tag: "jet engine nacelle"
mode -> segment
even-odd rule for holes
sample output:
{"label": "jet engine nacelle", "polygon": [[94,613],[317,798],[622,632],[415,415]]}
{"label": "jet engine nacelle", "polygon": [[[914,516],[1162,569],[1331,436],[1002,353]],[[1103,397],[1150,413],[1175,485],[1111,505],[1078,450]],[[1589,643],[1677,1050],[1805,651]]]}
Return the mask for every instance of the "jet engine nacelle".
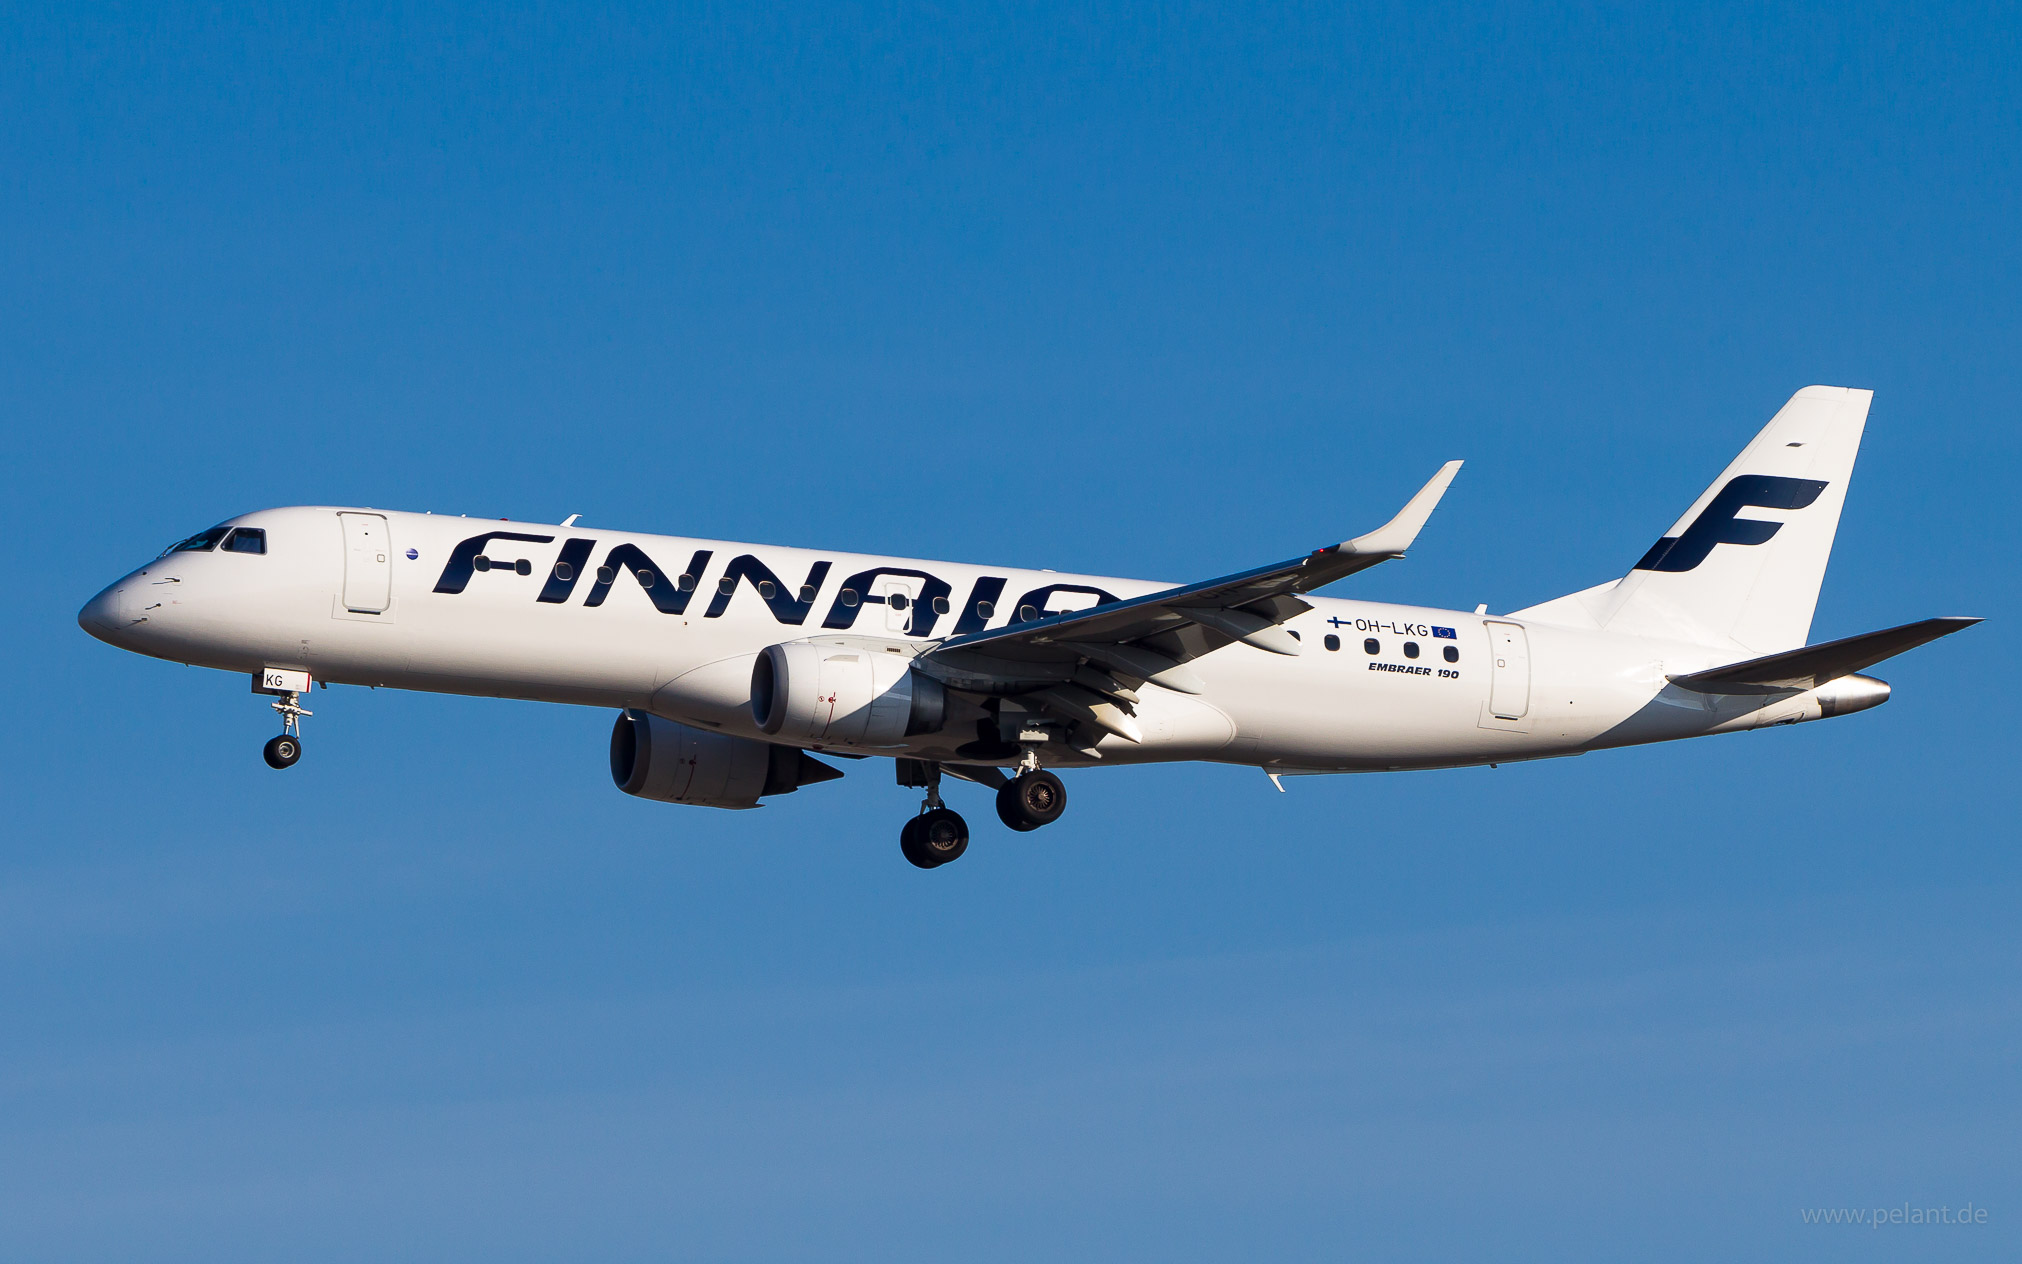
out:
{"label": "jet engine nacelle", "polygon": [[751,690],[753,718],[762,731],[793,743],[886,746],[902,744],[907,735],[935,732],[944,724],[945,692],[939,682],[913,669],[910,657],[846,642],[797,641],[773,645],[756,658]]}
{"label": "jet engine nacelle", "polygon": [[652,715],[629,712],[620,714],[612,732],[610,757],[613,781],[628,794],[659,801],[736,809],[756,807],[761,796],[789,793],[803,785],[839,778],[843,774],[799,749],[690,727]]}

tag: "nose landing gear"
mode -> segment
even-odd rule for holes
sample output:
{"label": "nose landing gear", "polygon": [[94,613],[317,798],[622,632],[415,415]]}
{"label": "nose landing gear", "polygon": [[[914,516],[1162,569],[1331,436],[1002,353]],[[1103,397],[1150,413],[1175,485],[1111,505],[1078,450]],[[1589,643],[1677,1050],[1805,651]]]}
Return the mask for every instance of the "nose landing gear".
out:
{"label": "nose landing gear", "polygon": [[288,768],[298,761],[301,755],[300,720],[314,714],[300,705],[300,694],[311,686],[307,672],[268,668],[253,677],[253,692],[277,695],[271,707],[281,716],[283,729],[281,734],[269,740],[263,748],[263,757],[268,766],[277,770]]}
{"label": "nose landing gear", "polygon": [[300,719],[314,714],[300,706],[298,693],[288,692],[272,704],[274,710],[282,716],[283,732],[266,743],[263,749],[264,761],[274,769],[285,769],[297,762],[301,756]]}

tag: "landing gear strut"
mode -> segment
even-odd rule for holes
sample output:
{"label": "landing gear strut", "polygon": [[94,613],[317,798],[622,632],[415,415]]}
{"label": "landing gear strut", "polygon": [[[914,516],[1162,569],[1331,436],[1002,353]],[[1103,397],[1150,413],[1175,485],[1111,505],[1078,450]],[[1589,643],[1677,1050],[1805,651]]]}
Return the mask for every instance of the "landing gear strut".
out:
{"label": "landing gear strut", "polygon": [[314,714],[300,706],[298,693],[288,691],[272,704],[274,710],[282,716],[283,732],[266,743],[263,749],[263,757],[268,765],[276,770],[288,768],[298,761],[301,755],[300,719]]}
{"label": "landing gear strut", "polygon": [[921,786],[927,791],[919,814],[906,823],[901,832],[901,851],[909,862],[922,869],[931,869],[959,858],[965,852],[969,839],[969,830],[963,817],[943,805],[939,791],[941,771],[938,763],[901,759],[899,773],[901,785]]}
{"label": "landing gear strut", "polygon": [[[928,760],[901,759],[897,760],[898,784],[926,790],[918,815],[906,823],[901,832],[901,851],[909,862],[922,869],[932,869],[962,856],[969,842],[969,830],[964,818],[944,805],[940,796],[941,766]],[[1057,776],[1038,767],[1036,751],[1026,748],[1018,776],[1002,783],[996,798],[998,815],[1011,829],[1027,833],[1061,817],[1066,803],[1065,787]],[[963,773],[964,779],[983,780],[982,774]],[[990,781],[1001,780],[1001,774],[991,774]]]}

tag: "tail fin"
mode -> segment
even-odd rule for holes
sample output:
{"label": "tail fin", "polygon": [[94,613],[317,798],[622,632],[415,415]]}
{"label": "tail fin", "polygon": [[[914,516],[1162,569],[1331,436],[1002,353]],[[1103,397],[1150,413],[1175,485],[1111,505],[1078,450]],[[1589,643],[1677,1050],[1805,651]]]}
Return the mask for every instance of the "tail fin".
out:
{"label": "tail fin", "polygon": [[1720,645],[1733,644],[1761,654],[1804,646],[1872,397],[1872,391],[1811,385],[1799,391],[1623,579],[1519,613],[1543,621],[1588,624],[1609,630]]}

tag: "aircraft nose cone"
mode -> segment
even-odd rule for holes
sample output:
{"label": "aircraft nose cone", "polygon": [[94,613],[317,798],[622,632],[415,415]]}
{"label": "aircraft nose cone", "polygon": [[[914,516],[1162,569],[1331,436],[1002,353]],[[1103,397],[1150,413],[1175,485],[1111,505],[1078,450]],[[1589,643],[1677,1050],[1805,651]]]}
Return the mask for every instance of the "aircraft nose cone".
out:
{"label": "aircraft nose cone", "polygon": [[121,616],[122,582],[108,587],[89,601],[78,613],[78,622],[81,628],[96,638],[114,644],[119,644],[117,637],[128,621]]}

